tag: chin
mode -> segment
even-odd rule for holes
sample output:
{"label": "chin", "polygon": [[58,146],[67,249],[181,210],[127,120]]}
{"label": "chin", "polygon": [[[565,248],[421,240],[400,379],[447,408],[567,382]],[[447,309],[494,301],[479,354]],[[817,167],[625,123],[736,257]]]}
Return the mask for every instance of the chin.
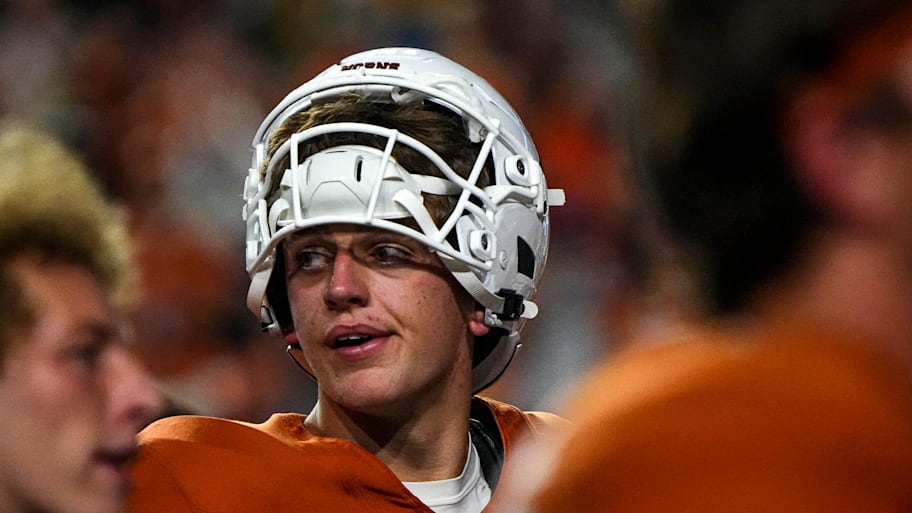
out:
{"label": "chin", "polygon": [[126,509],[126,501],[123,496],[111,497],[96,494],[82,493],[80,495],[63,500],[61,504],[47,506],[46,511],[55,511],[61,513],[125,513]]}
{"label": "chin", "polygon": [[341,399],[340,404],[344,405],[346,409],[367,413],[377,413],[382,412],[397,402],[395,396],[370,390],[364,391],[358,391],[352,390],[344,394]]}
{"label": "chin", "polygon": [[368,414],[379,413],[387,413],[389,408],[394,406],[401,401],[401,394],[386,387],[378,386],[376,382],[365,386],[347,386],[343,389],[339,389],[338,393],[334,394],[333,400],[348,410],[356,411]]}
{"label": "chin", "polygon": [[97,488],[88,488],[80,491],[80,494],[75,496],[74,500],[70,501],[66,508],[59,510],[68,513],[124,513],[126,509],[127,490],[123,487],[116,487],[106,486]]}

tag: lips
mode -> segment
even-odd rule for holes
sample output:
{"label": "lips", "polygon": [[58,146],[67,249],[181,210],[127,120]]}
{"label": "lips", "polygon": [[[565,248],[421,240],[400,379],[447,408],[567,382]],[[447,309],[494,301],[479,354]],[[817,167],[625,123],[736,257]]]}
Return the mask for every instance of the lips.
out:
{"label": "lips", "polygon": [[107,448],[99,449],[95,454],[95,459],[102,462],[117,466],[125,466],[136,456],[136,448],[131,446],[132,447],[116,448]]}
{"label": "lips", "polygon": [[383,353],[383,349],[394,333],[382,330],[365,325],[348,325],[346,326],[337,326],[330,331],[324,341],[325,345],[332,350],[333,355],[341,360],[353,363],[366,360]]}
{"label": "lips", "polygon": [[136,448],[132,446],[120,448],[103,448],[96,451],[93,459],[100,468],[105,470],[106,475],[118,482],[126,480],[128,472],[128,467],[136,455]]}
{"label": "lips", "polygon": [[388,337],[391,333],[368,326],[362,325],[353,325],[351,326],[338,326],[333,328],[328,334],[325,340],[325,344],[332,349],[338,349],[355,347],[360,346],[380,337]]}
{"label": "lips", "polygon": [[332,346],[333,349],[344,347],[351,347],[360,345],[367,342],[373,338],[375,338],[367,335],[349,335],[342,337],[338,338]]}

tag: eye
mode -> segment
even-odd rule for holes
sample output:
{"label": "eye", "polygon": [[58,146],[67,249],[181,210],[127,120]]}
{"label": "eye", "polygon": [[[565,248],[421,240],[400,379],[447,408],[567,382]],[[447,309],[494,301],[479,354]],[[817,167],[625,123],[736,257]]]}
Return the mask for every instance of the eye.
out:
{"label": "eye", "polygon": [[329,251],[324,248],[314,247],[306,247],[296,252],[294,256],[294,262],[297,269],[308,271],[324,268],[330,264],[332,257]]}
{"label": "eye", "polygon": [[414,254],[407,248],[399,245],[388,243],[375,245],[371,250],[370,255],[371,259],[381,264],[391,265],[408,263],[414,261]]}
{"label": "eye", "polygon": [[101,366],[105,351],[106,344],[99,341],[78,342],[66,350],[65,356],[68,361],[82,371],[88,374],[94,374]]}

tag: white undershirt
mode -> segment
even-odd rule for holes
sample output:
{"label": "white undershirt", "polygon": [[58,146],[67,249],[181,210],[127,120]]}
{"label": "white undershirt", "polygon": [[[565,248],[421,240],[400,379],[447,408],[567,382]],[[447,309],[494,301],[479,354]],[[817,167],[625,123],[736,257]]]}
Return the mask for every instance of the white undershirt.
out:
{"label": "white undershirt", "polygon": [[402,482],[405,487],[436,513],[480,513],[490,500],[491,496],[491,491],[482,473],[480,461],[477,451],[470,440],[466,464],[460,476],[445,480],[418,482]]}

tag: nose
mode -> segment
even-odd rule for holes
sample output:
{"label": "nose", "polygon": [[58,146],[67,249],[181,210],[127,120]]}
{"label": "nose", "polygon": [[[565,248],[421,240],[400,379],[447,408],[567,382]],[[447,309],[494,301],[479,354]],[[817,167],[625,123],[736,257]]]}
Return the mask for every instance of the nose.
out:
{"label": "nose", "polygon": [[331,276],[324,292],[324,300],[329,309],[347,309],[357,306],[363,306],[367,304],[369,296],[365,273],[367,270],[350,254],[346,252],[339,252],[335,257]]}
{"label": "nose", "polygon": [[112,357],[112,371],[109,375],[109,388],[110,394],[109,413],[116,424],[129,427],[134,433],[139,431],[150,421],[163,412],[164,404],[164,399],[156,387],[151,377],[133,356],[125,347],[120,347]]}

